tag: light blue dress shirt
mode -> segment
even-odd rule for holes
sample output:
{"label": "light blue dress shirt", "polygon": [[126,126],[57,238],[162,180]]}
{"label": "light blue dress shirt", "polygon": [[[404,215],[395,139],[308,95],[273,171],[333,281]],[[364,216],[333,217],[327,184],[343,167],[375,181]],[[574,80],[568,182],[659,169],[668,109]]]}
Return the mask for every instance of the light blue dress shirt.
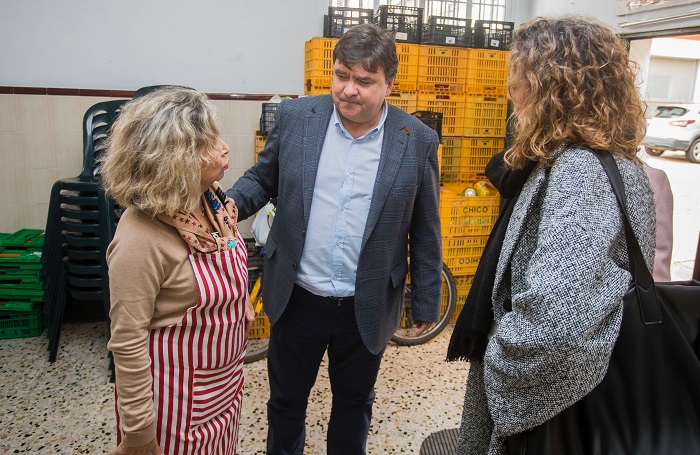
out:
{"label": "light blue dress shirt", "polygon": [[357,267],[362,239],[368,215],[380,158],[383,139],[383,129],[388,110],[386,101],[380,120],[377,126],[355,140],[345,129],[335,107],[329,123],[321,153],[310,213],[304,248],[298,267],[297,284],[319,296],[347,297],[354,295]]}

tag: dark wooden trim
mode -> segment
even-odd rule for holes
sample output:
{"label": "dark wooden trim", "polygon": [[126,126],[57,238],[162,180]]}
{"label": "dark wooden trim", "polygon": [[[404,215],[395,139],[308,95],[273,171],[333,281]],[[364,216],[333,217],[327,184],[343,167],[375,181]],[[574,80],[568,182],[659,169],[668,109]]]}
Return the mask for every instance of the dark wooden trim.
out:
{"label": "dark wooden trim", "polygon": [[[111,90],[95,89],[79,89],[79,96],[83,96],[104,97],[122,97],[120,96],[114,96]],[[133,92],[131,92],[131,93],[133,97]]]}
{"label": "dark wooden trim", "polygon": [[[131,98],[136,91],[122,90],[96,89],[62,88],[20,87],[4,86],[0,86],[0,94],[35,95],[70,96],[86,96],[101,97],[124,98]],[[271,94],[250,94],[228,93],[207,93],[208,97],[213,100],[255,101],[267,101],[275,95]],[[300,95],[279,95],[282,97],[287,97],[296,98]]]}
{"label": "dark wooden trim", "polygon": [[72,96],[79,96],[80,94],[80,90],[78,89],[66,88],[47,88],[47,94],[49,95]]}
{"label": "dark wooden trim", "polygon": [[47,93],[47,89],[45,88],[31,87],[14,87],[13,89],[13,93],[15,94],[38,95],[46,95]]}

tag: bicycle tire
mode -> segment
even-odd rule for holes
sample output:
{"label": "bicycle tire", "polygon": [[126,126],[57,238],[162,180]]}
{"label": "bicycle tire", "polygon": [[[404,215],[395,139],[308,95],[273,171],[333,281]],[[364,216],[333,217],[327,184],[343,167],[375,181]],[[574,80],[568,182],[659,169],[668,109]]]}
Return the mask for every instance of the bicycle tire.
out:
{"label": "bicycle tire", "polygon": [[[260,311],[256,316],[256,320],[249,333],[247,350],[244,359],[244,363],[251,363],[266,358],[268,353],[270,324],[262,308],[261,293],[257,291],[257,297],[251,302],[254,307],[261,307]],[[249,258],[248,267],[248,292],[250,294],[260,279],[262,272],[262,258]]]}
{"label": "bicycle tire", "polygon": [[413,321],[411,313],[410,286],[410,276],[407,276],[405,288],[404,305],[402,312],[402,318],[398,328],[391,339],[395,344],[406,346],[417,345],[422,344],[432,339],[442,332],[449,323],[455,311],[457,295],[455,280],[447,265],[443,263],[442,268],[442,276],[443,282],[441,312],[439,321],[432,324],[425,332],[420,335],[414,335]]}

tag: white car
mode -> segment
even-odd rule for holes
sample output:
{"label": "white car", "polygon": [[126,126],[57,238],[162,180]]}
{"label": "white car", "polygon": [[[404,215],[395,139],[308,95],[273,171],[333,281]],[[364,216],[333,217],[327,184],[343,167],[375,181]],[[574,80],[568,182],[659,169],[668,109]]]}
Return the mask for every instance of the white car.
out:
{"label": "white car", "polygon": [[657,156],[668,150],[681,150],[686,152],[687,159],[694,163],[700,163],[700,104],[676,104],[672,105],[659,105],[652,117],[648,119],[646,134],[642,142],[648,155]]}

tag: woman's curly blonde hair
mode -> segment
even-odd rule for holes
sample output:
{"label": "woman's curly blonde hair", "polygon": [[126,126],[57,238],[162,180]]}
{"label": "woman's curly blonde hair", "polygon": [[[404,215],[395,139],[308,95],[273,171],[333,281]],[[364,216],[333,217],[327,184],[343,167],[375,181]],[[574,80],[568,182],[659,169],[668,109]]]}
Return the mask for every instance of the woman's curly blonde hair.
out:
{"label": "woman's curly blonde hair", "polygon": [[208,153],[215,145],[220,134],[214,106],[205,95],[191,89],[173,88],[164,88],[127,102],[112,127],[101,163],[102,184],[108,194],[122,207],[133,207],[153,216],[162,213],[172,215],[180,211],[192,211],[199,204],[202,166],[209,161]]}
{"label": "woman's curly blonde hair", "polygon": [[644,108],[635,83],[636,65],[629,61],[626,42],[605,25],[594,19],[575,16],[565,16],[558,18],[535,18],[516,29],[508,60],[509,74],[509,89],[518,84],[523,97],[511,119],[513,142],[504,159],[514,168],[522,168],[529,161],[538,161],[546,165],[550,162],[552,153],[562,144],[586,146],[595,149],[605,150],[615,155],[634,157],[645,130]]}

